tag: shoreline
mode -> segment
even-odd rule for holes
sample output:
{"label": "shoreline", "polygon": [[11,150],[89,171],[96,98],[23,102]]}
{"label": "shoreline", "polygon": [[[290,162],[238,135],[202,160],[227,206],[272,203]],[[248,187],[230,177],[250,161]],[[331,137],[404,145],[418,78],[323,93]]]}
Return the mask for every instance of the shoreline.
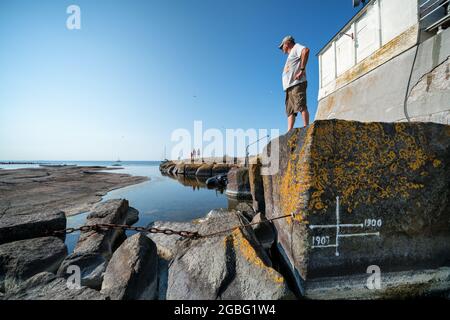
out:
{"label": "shoreline", "polygon": [[45,167],[0,170],[0,190],[3,200],[0,206],[0,224],[5,216],[31,215],[45,211],[59,210],[64,212],[67,217],[73,216],[88,211],[104,197],[108,192],[125,187],[149,181],[150,177],[134,176],[129,174],[109,172],[100,172],[104,170],[116,170],[121,168],[110,168],[102,166],[67,166],[55,167],[43,166]]}

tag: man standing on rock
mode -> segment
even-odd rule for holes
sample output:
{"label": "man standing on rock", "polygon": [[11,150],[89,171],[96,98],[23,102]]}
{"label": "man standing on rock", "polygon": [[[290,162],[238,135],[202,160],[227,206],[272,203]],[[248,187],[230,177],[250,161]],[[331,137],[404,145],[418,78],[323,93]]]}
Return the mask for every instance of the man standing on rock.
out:
{"label": "man standing on rock", "polygon": [[284,69],[282,77],[283,89],[286,93],[286,97],[285,101],[286,107],[286,112],[288,119],[288,131],[292,130],[298,113],[301,113],[305,127],[309,125],[309,113],[307,107],[307,96],[306,91],[307,87],[306,68],[309,56],[309,49],[295,42],[294,38],[291,36],[286,36],[282,41],[279,47],[288,57]]}

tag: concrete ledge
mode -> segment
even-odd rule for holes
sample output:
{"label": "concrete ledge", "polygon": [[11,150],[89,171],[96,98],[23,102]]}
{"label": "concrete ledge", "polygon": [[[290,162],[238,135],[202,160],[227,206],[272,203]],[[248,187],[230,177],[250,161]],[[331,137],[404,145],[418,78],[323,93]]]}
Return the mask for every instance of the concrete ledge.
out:
{"label": "concrete ledge", "polygon": [[380,273],[381,289],[369,289],[368,284],[368,278],[372,275],[367,273],[341,277],[335,277],[323,278],[307,282],[304,290],[306,298],[318,300],[333,300],[352,299],[356,300],[389,299],[400,299],[429,296],[434,296],[450,290],[450,267],[444,267],[439,269],[421,270],[402,272]]}

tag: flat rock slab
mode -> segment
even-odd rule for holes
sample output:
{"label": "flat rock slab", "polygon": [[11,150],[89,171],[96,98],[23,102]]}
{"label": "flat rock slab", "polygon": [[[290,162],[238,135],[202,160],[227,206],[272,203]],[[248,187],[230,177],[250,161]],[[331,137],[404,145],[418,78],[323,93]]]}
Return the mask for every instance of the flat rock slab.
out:
{"label": "flat rock slab", "polygon": [[5,214],[0,217],[0,244],[21,240],[45,236],[54,231],[62,230],[66,228],[66,217],[63,211],[53,210],[52,211],[38,212],[30,212],[18,214]]}
{"label": "flat rock slab", "polygon": [[68,286],[68,282],[64,278],[60,278],[51,273],[44,272],[36,275],[29,279],[18,288],[7,294],[4,298],[6,300],[106,300],[106,297],[97,291],[86,287],[74,288]]}
{"label": "flat rock slab", "polygon": [[155,299],[157,295],[158,263],[157,249],[155,243],[143,234],[139,233],[127,239],[114,253],[109,263],[105,273],[101,291],[104,295],[109,297],[114,300],[151,300]]}
{"label": "flat rock slab", "polygon": [[[167,299],[172,300],[187,300],[204,299],[208,300],[223,299],[282,299],[292,297],[285,280],[278,272],[271,267],[271,262],[265,252],[256,239],[251,228],[247,228],[243,230],[237,230],[214,237],[197,240],[185,240],[180,250],[170,265],[168,278]],[[235,211],[214,210],[204,219],[199,221],[199,234],[207,234],[232,227],[241,225],[248,222],[242,215]]]}
{"label": "flat rock slab", "polygon": [[63,241],[58,238],[52,237],[45,237],[41,238],[17,241],[0,245],[0,291],[7,292],[34,275],[45,271],[50,272],[56,272],[67,254],[67,249]]}
{"label": "flat rock slab", "polygon": [[3,223],[3,219],[7,217],[14,217],[18,215],[27,215],[45,212],[64,211],[68,216],[91,210],[92,205],[100,201],[102,196],[111,190],[147,181],[149,178],[116,173],[100,172],[102,170],[113,170],[109,168],[94,166],[67,166],[65,167],[46,167],[11,170],[1,170],[0,175],[0,216],[0,227]]}

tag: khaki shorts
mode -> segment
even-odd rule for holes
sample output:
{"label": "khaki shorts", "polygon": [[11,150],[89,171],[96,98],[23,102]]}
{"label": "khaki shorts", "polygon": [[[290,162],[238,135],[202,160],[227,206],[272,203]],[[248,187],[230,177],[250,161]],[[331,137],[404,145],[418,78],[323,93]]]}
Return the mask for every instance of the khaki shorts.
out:
{"label": "khaki shorts", "polygon": [[288,117],[292,115],[298,115],[296,114],[307,110],[307,96],[306,91],[307,87],[307,83],[306,81],[287,89],[285,102],[286,106],[286,113]]}

